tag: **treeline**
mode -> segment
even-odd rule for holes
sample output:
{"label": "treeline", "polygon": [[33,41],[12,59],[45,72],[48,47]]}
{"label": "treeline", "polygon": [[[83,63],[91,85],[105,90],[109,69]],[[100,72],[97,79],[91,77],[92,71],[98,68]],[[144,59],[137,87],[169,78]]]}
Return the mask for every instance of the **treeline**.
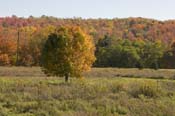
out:
{"label": "treeline", "polygon": [[97,59],[94,65],[94,66],[99,67],[109,67],[128,68],[141,68],[139,69],[146,68],[151,68],[155,69],[164,68],[175,68],[174,57],[175,59],[175,44],[172,44],[170,48],[168,50],[167,47],[164,43],[159,40],[153,42],[146,40],[140,40],[118,39],[113,38],[107,35],[102,39],[100,39],[98,43],[96,45],[96,55]]}
{"label": "treeline", "polygon": [[[79,26],[90,35],[94,38],[94,42],[96,46],[96,55],[97,59],[93,66],[102,67],[127,67],[150,68],[175,68],[174,57],[175,59],[175,46],[174,42],[175,38],[175,21],[159,21],[151,19],[137,18],[117,19],[83,19],[81,18],[65,19],[43,16],[38,18],[30,16],[29,18],[24,18],[14,16],[10,17],[0,18],[0,65],[2,66],[6,65],[9,66],[18,64],[24,66],[38,66],[40,62],[41,51],[43,44],[47,38],[50,33],[52,33],[57,26]],[[19,59],[17,63],[17,40],[19,37]]]}

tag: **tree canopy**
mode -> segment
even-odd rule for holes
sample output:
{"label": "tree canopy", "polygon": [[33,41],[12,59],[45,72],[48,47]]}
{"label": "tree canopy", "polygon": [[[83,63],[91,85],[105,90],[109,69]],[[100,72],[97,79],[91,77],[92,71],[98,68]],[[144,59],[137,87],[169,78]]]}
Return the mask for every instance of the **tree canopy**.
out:
{"label": "tree canopy", "polygon": [[43,48],[41,58],[41,66],[43,67],[43,71],[48,75],[57,76],[65,76],[65,81],[68,81],[68,77],[80,77],[82,76],[82,72],[90,70],[91,67],[95,59],[94,53],[95,49],[92,38],[89,36],[78,27],[59,27],[57,28],[56,28],[55,32],[50,34],[47,39]]}

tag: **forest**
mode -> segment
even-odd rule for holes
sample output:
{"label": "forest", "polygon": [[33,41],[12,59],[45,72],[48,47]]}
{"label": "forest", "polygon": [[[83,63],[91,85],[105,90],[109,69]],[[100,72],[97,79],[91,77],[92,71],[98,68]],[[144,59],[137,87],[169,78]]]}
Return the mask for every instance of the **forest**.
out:
{"label": "forest", "polygon": [[54,31],[56,27],[67,26],[77,26],[84,30],[88,35],[92,36],[96,49],[95,53],[96,59],[95,63],[92,65],[95,67],[107,67],[130,68],[152,68],[156,69],[161,68],[175,68],[175,64],[174,60],[175,56],[175,20],[161,21],[156,20],[152,19],[140,18],[142,17],[134,18],[130,18],[120,19],[116,18],[112,19],[84,19],[75,17],[70,19],[68,18],[59,18],[46,16],[36,17],[31,16],[27,18],[19,17],[14,15],[10,17],[0,17],[0,66],[13,66],[17,65],[22,66],[36,66],[40,65],[41,53],[44,44],[48,37],[48,35]]}

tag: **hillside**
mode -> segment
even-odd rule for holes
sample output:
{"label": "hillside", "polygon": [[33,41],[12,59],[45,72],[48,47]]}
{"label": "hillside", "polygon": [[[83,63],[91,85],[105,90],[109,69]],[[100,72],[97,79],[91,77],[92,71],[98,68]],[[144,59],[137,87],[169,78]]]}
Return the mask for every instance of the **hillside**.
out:
{"label": "hillside", "polygon": [[139,18],[113,19],[86,19],[78,18],[68,19],[64,19],[52,17],[43,16],[39,18],[32,17],[32,16],[28,18],[19,18],[15,16],[10,17],[0,18],[0,28],[2,33],[4,28],[10,30],[7,32],[11,32],[13,30],[17,29],[17,27],[23,27],[32,26],[36,28],[38,30],[49,25],[60,26],[70,25],[77,26],[77,25],[81,27],[86,30],[89,34],[93,35],[95,40],[103,36],[108,33],[109,34],[118,37],[116,38],[135,39],[147,39],[151,40],[160,39],[167,43],[174,39],[175,35],[175,21],[161,21],[150,19],[143,18]]}
{"label": "hillside", "polygon": [[[23,18],[14,16],[8,17],[0,18],[0,65],[16,65],[16,59],[17,45],[18,31],[19,33],[19,40],[20,38],[19,47],[20,58],[19,65],[39,65],[39,59],[43,43],[46,40],[49,33],[53,32],[55,26],[79,26],[94,38],[94,42],[97,44],[98,40],[103,39],[107,35],[115,39],[115,40],[122,39],[127,39],[133,41],[138,40],[149,41],[154,43],[156,41],[161,41],[164,46],[164,53],[167,53],[168,51],[172,51],[171,48],[175,38],[175,21],[161,21],[150,19],[140,18],[112,19],[85,19],[79,18],[67,19],[44,16],[38,18],[30,16],[29,18]],[[162,68],[171,68],[174,66],[165,66]],[[170,59],[168,55],[167,61],[173,58],[171,57]],[[166,62],[166,64],[172,64]],[[111,65],[106,65],[109,66]]]}

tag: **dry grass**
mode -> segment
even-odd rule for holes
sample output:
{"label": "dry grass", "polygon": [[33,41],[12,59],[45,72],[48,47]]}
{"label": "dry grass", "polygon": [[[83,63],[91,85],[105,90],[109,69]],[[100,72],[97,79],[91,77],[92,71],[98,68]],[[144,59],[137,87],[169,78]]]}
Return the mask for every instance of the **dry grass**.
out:
{"label": "dry grass", "polygon": [[38,67],[0,67],[0,76],[3,77],[1,76],[6,77],[43,77],[46,76],[42,73],[40,68]]}
{"label": "dry grass", "polygon": [[122,69],[116,68],[93,68],[91,72],[84,74],[88,77],[126,77],[133,78],[131,77],[136,78],[145,78],[162,79],[171,79],[175,77],[175,70],[173,69],[158,69],[160,70],[146,69],[140,70],[135,68],[127,69],[120,68]]}
{"label": "dry grass", "polygon": [[[109,77],[107,78],[116,77],[120,77],[137,78],[144,78],[161,79],[171,79],[175,78],[175,70],[173,69],[158,69],[160,70],[145,69],[141,70],[133,68],[134,69],[130,69],[108,68],[92,68],[92,70],[90,72],[84,73],[84,76],[87,77]],[[44,77],[46,76],[42,73],[40,68],[38,67],[0,67],[0,76],[13,77]]]}

